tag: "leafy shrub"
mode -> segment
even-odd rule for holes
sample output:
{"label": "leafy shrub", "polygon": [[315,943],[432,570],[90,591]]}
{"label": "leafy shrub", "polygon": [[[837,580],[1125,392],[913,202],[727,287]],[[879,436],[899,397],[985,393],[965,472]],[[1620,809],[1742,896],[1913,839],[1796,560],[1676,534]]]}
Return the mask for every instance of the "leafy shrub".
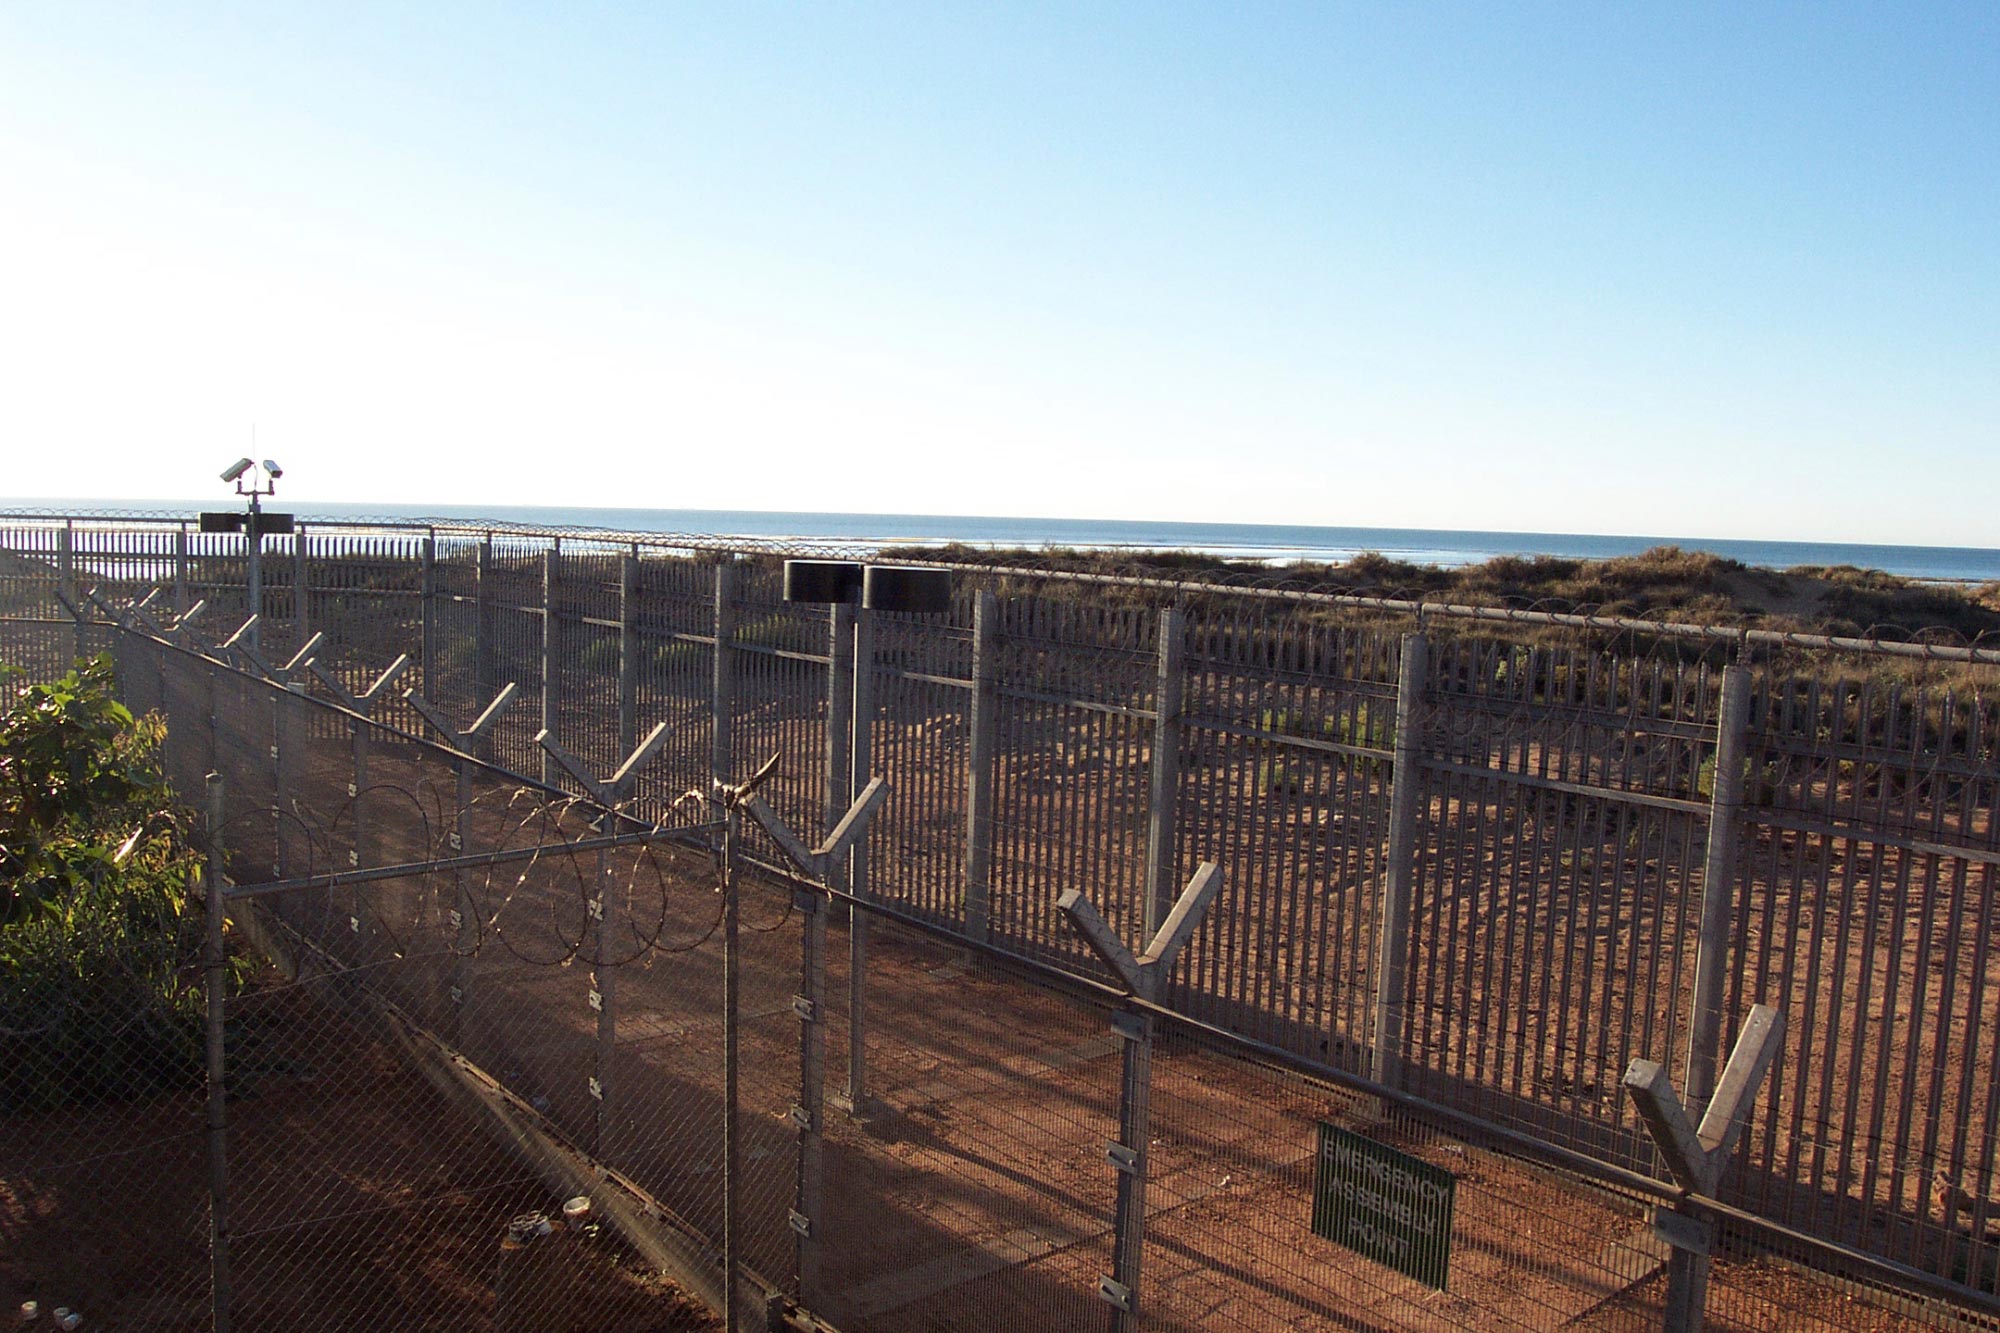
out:
{"label": "leafy shrub", "polygon": [[136,1097],[194,1081],[202,1068],[201,917],[189,907],[188,880],[198,861],[158,760],[165,724],[156,717],[136,718],[114,697],[109,657],[98,657],[51,684],[14,688],[0,715],[0,1108],[47,1108],[99,1099]]}

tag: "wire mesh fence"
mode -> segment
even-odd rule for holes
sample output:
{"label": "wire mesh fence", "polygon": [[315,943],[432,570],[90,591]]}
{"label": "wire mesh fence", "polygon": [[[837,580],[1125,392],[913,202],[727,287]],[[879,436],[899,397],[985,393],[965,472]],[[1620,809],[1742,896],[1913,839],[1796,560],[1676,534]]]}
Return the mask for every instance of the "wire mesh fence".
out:
{"label": "wire mesh fence", "polygon": [[[602,776],[659,722],[665,737],[627,794],[631,810],[660,818],[677,795],[779,753],[769,801],[796,830],[827,828],[871,772],[896,786],[856,863],[826,867],[863,899],[862,930],[877,907],[1099,984],[1110,977],[1053,908],[1058,892],[1083,887],[1125,939],[1144,940],[1195,865],[1219,862],[1225,885],[1163,993],[1167,1008],[1328,1077],[1357,1075],[1615,1167],[1657,1176],[1661,1167],[1619,1081],[1636,1056],[1662,1062],[1699,1108],[1742,1013],[1762,1001],[1786,1012],[1787,1034],[1724,1200],[1794,1232],[1864,1252],[1842,1271],[1868,1272],[1871,1254],[1964,1289],[1960,1309],[1985,1309],[1996,1290],[1994,1066],[1992,861],[1995,723],[1976,657],[1877,679],[1672,634],[1607,644],[1593,625],[1453,626],[1374,609],[1354,619],[1204,594],[1162,611],[1134,584],[1096,597],[969,572],[948,616],[926,618],[785,604],[774,568],[571,536],[325,533],[275,548],[266,664],[320,631],[339,687],[357,696],[399,655],[412,664],[369,712],[283,702],[326,687],[295,669],[290,692],[179,648],[126,663],[127,697],[196,724],[172,762],[183,791],[221,768],[255,811],[230,837],[245,874],[268,879],[381,860],[386,829],[420,829],[407,851],[538,834],[479,827],[491,798],[459,799],[459,762],[516,789],[575,783],[535,738],[542,732]],[[701,1173],[673,1185],[664,1163],[699,1159],[690,1137],[626,1127],[589,1090],[632,1084],[664,1050],[709,1039],[689,1015],[601,1025],[594,976],[560,1021],[458,1008],[449,996],[534,992],[480,950],[396,1001],[547,1102],[552,1124],[615,1167],[625,1151],[694,1200]],[[229,597],[228,551],[191,540],[127,547],[111,529],[61,542],[22,535],[4,582],[12,606],[33,610],[90,576],[130,580],[123,604],[6,621],[8,641],[51,668],[69,648],[122,640],[106,622],[159,586],[158,605]],[[767,917],[745,896],[742,1042],[796,1047],[801,908],[770,884]],[[750,1246],[787,1293],[810,1291],[795,1221],[800,1183],[777,1170],[743,1197]],[[693,946],[671,996],[645,970],[611,969],[642,1013],[716,1012],[722,980]],[[447,736],[399,696],[408,685],[464,727],[510,682],[520,700],[480,735]],[[589,916],[588,895],[531,908],[586,934],[634,927]],[[789,971],[757,971],[756,921],[781,921]],[[355,790],[307,819],[296,796],[303,781]],[[826,1059],[836,1083],[854,1061],[834,1020]],[[852,943],[835,924],[833,989]],[[777,849],[752,830],[746,845],[773,862]]]}

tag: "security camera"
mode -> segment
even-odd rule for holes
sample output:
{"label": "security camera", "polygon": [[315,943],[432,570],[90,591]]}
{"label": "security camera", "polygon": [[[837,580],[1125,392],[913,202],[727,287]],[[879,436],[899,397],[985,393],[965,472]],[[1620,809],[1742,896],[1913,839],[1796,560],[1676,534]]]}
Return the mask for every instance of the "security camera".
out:
{"label": "security camera", "polygon": [[251,458],[245,457],[238,460],[221,473],[221,480],[225,482],[235,482],[254,465]]}
{"label": "security camera", "polygon": [[283,474],[283,469],[274,461],[266,459],[263,464],[264,470],[272,480],[279,479]]}

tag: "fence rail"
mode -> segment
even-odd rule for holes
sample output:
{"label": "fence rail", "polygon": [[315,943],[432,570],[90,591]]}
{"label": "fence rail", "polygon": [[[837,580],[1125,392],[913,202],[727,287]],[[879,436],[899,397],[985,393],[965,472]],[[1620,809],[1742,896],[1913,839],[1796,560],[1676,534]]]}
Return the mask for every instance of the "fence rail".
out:
{"label": "fence rail", "polygon": [[[1740,1017],[1761,1002],[1787,1014],[1787,1037],[1722,1200],[1747,1215],[1942,1278],[1976,1304],[2000,1292],[2000,1036],[1994,1029],[1999,718],[1982,651],[1916,658],[1830,642],[1684,634],[1598,618],[1523,618],[1079,579],[1023,585],[1023,573],[962,569],[953,612],[935,619],[786,605],[772,564],[558,534],[432,530],[395,534],[317,524],[266,554],[265,659],[278,661],[319,631],[329,672],[356,693],[401,652],[422,695],[469,720],[508,681],[527,698],[477,743],[501,767],[549,779],[540,731],[605,773],[648,727],[667,725],[665,745],[634,786],[633,809],[658,814],[680,793],[773,752],[816,759],[784,766],[768,799],[795,828],[818,828],[856,792],[855,774],[885,773],[899,794],[841,880],[861,899],[1028,961],[1109,979],[1053,908],[1062,890],[1083,889],[1127,939],[1146,938],[1163,892],[1215,860],[1227,885],[1171,979],[1173,1012],[1342,1076],[1362,1075],[1615,1167],[1658,1177],[1661,1167],[1619,1081],[1636,1056],[1667,1064],[1698,1109]],[[14,633],[53,661],[85,634],[61,609],[90,584],[127,603],[154,589],[177,609],[209,601],[205,630],[219,640],[242,618],[241,547],[120,524],[23,524],[6,534],[0,593]],[[424,724],[395,696],[379,719],[411,733]]]}

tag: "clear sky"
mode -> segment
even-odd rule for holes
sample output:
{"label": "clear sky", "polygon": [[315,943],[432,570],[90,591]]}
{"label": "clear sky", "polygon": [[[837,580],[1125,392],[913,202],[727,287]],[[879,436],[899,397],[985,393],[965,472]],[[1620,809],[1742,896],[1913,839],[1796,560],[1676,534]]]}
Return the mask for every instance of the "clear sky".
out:
{"label": "clear sky", "polygon": [[393,503],[541,503],[1230,520],[2000,546],[2000,5],[841,4],[64,4],[0,7],[0,496],[223,497],[216,471],[251,445],[286,464],[286,498]]}

